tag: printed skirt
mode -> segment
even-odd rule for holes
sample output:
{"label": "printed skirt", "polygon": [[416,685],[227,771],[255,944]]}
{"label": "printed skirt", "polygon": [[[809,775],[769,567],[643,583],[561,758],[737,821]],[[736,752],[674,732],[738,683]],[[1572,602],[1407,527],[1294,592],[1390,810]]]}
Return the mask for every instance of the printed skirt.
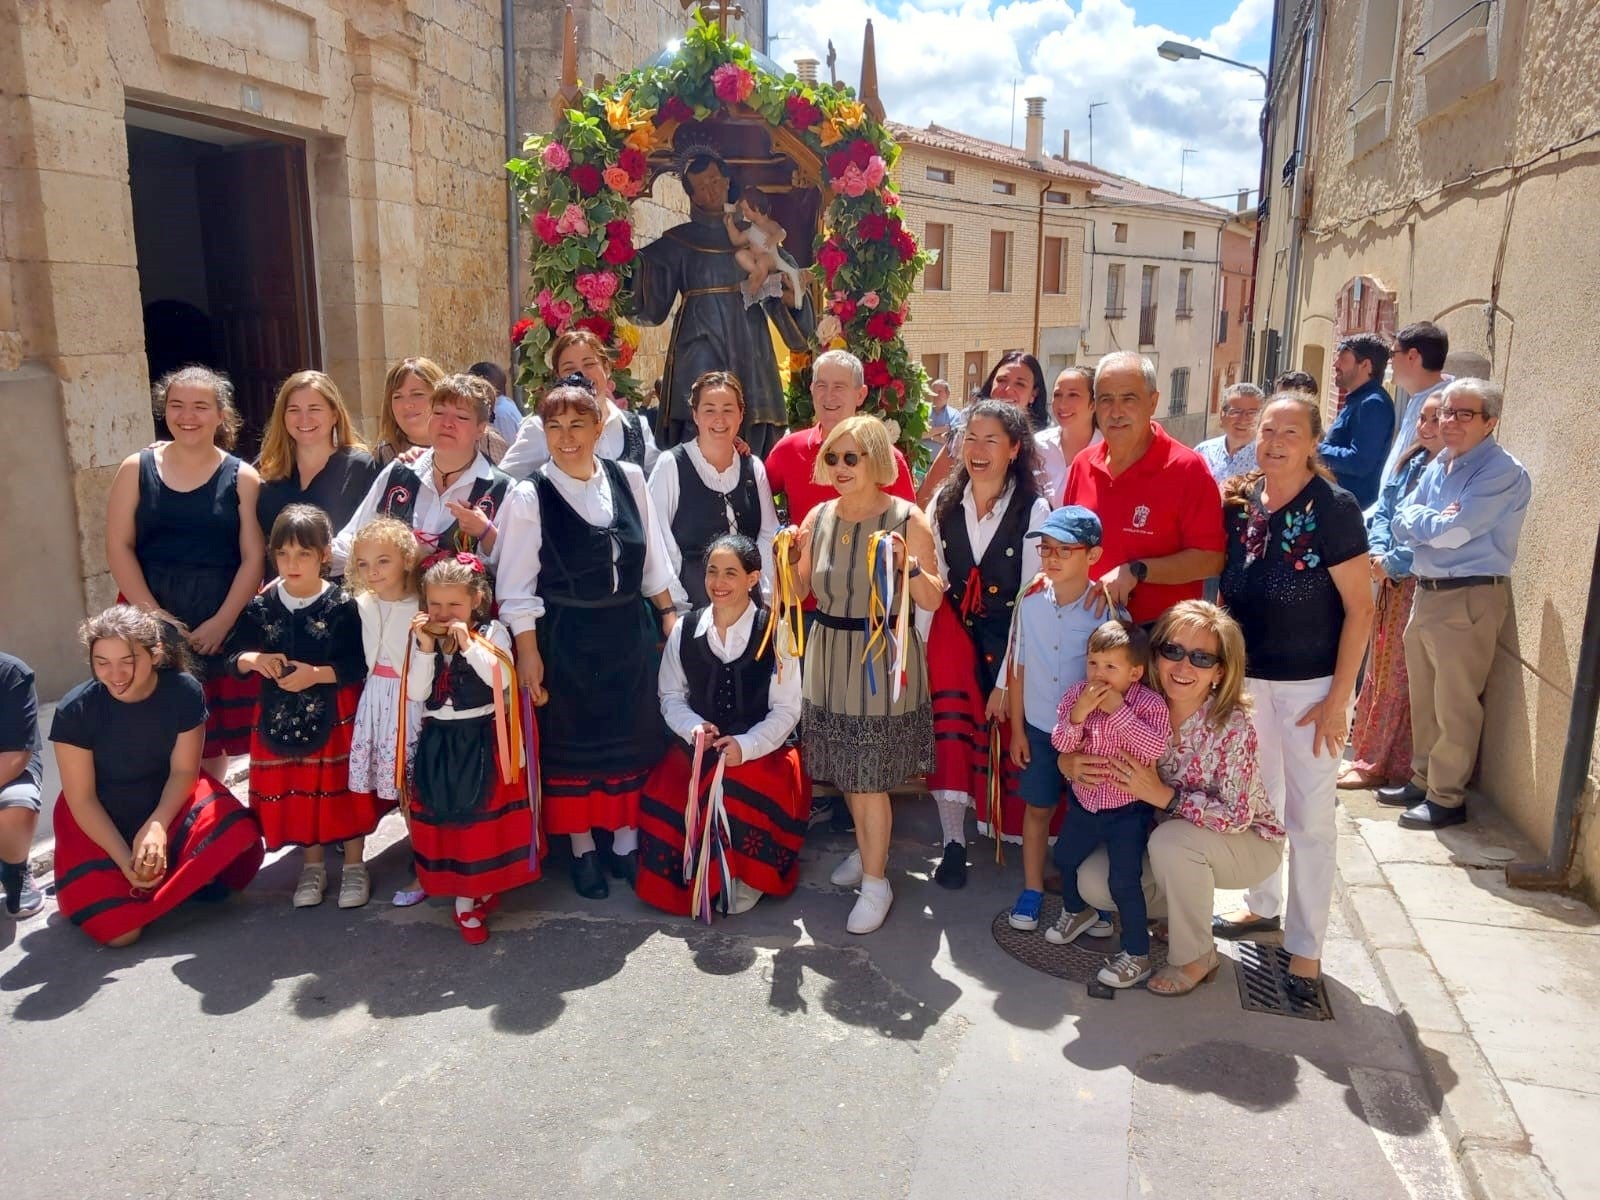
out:
{"label": "printed skirt", "polygon": [[238,802],[218,781],[203,773],[168,829],[168,871],[152,890],[135,890],[114,862],[79,828],[63,795],[56,802],[54,812],[56,896],[60,912],[102,945],[152,923],[209,884],[218,883],[231,890],[241,890],[251,882],[261,865],[264,854],[260,829],[253,813]]}
{"label": "printed skirt", "polygon": [[1355,769],[1385,784],[1401,784],[1411,779],[1412,731],[1409,695],[1409,681],[1403,639],[1415,596],[1416,578],[1409,578],[1397,583],[1387,580],[1381,585],[1376,603],[1365,681],[1358,697],[1351,737],[1351,761]]}
{"label": "printed skirt", "polygon": [[[810,816],[810,792],[801,770],[799,750],[787,746],[724,772],[724,801],[731,833],[729,861],[734,878],[767,895],[782,896],[792,893],[798,881],[799,854]],[[676,739],[645,785],[639,813],[639,872],[636,890],[640,899],[670,914],[691,915],[689,886],[684,883],[685,817],[692,774],[691,751]],[[708,799],[715,762],[708,756],[702,767],[701,803]],[[719,870],[708,872],[713,903],[723,890]]]}
{"label": "printed skirt", "polygon": [[292,758],[269,746],[257,729],[251,738],[250,803],[260,821],[268,850],[290,845],[321,845],[370,834],[394,803],[371,793],[352,793],[349,787],[349,762],[355,715],[362,689],[360,684],[347,684],[335,689],[336,718],[325,744],[312,755]]}
{"label": "printed skirt", "polygon": [[[352,792],[375,794],[391,804],[400,799],[395,783],[397,736],[401,701],[398,676],[373,673],[367,678],[356,713],[350,754],[349,787]],[[416,701],[404,701],[406,716],[406,761],[411,763],[423,716],[423,705]]]}

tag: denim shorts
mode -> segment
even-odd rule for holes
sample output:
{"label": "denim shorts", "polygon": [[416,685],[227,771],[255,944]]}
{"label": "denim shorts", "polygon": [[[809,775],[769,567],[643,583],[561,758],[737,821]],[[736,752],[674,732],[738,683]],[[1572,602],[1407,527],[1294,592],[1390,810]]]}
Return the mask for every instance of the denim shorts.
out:
{"label": "denim shorts", "polygon": [[1062,803],[1070,792],[1070,786],[1061,774],[1057,764],[1058,753],[1051,743],[1051,733],[1023,722],[1031,754],[1029,765],[1022,770],[1018,785],[1019,792],[1026,805],[1036,808],[1053,809]]}

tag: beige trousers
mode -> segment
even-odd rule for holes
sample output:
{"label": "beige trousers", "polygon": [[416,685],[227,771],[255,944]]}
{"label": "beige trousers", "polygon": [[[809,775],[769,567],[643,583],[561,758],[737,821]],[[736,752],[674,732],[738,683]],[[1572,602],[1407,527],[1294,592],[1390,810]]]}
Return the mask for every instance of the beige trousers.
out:
{"label": "beige trousers", "polygon": [[[1198,960],[1214,948],[1211,926],[1216,888],[1243,890],[1259,885],[1279,868],[1283,853],[1283,842],[1266,840],[1249,831],[1225,834],[1201,828],[1184,819],[1163,821],[1151,834],[1142,882],[1150,917],[1166,917],[1169,931],[1169,962],[1180,966]],[[1108,886],[1109,864],[1104,848],[1095,851],[1078,871],[1078,887],[1085,903],[1102,910],[1114,909]]]}
{"label": "beige trousers", "polygon": [[1508,588],[1497,582],[1437,592],[1418,586],[1404,637],[1413,736],[1412,784],[1427,791],[1428,798],[1445,809],[1464,805],[1466,788],[1476,764],[1484,718],[1482,698],[1493,661],[1498,633],[1508,608]]}

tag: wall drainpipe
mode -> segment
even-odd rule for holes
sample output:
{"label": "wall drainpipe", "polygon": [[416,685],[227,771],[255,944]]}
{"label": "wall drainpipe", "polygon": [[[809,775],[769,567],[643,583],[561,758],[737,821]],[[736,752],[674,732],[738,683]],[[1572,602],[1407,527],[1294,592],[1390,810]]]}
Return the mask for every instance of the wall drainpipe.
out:
{"label": "wall drainpipe", "polygon": [[[502,0],[503,50],[503,100],[507,159],[516,158],[520,152],[520,142],[517,133],[515,89],[515,67],[514,0]],[[507,279],[509,318],[507,322],[507,332],[521,315],[521,300],[517,289],[519,213],[515,190],[508,172],[506,179],[507,233]],[[512,362],[510,381],[512,394],[515,395],[516,364]]]}
{"label": "wall drainpipe", "polygon": [[1511,863],[1506,869],[1506,881],[1513,887],[1535,890],[1556,890],[1568,888],[1576,853],[1583,801],[1594,744],[1597,714],[1600,710],[1600,536],[1597,542],[1573,690],[1568,729],[1560,775],[1548,855],[1543,863]]}

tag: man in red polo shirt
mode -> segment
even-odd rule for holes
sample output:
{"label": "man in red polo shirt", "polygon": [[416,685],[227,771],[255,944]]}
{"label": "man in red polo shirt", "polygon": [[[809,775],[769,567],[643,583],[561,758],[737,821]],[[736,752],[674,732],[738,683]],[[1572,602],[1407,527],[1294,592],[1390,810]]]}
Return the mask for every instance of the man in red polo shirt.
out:
{"label": "man in red polo shirt", "polygon": [[[834,427],[860,409],[867,395],[862,361],[846,350],[829,350],[818,356],[813,365],[811,391],[816,421],[812,427],[789,433],[779,440],[768,453],[764,463],[772,494],[786,496],[788,522],[798,527],[813,508],[837,496],[831,485],[815,483],[813,473],[823,440]],[[897,478],[885,491],[915,503],[915,489],[908,464],[902,452],[895,448]]]}
{"label": "man in red polo shirt", "polygon": [[1078,453],[1069,470],[1064,503],[1086,506],[1099,516],[1103,527],[1102,557],[1091,569],[1091,579],[1103,581],[1113,601],[1127,607],[1134,622],[1147,625],[1180,600],[1201,598],[1204,580],[1220,573],[1226,556],[1220,493],[1205,463],[1196,452],[1171,438],[1152,418],[1159,400],[1154,366],[1149,359],[1131,352],[1116,352],[1100,360],[1095,372],[1094,405],[1103,440]]}

